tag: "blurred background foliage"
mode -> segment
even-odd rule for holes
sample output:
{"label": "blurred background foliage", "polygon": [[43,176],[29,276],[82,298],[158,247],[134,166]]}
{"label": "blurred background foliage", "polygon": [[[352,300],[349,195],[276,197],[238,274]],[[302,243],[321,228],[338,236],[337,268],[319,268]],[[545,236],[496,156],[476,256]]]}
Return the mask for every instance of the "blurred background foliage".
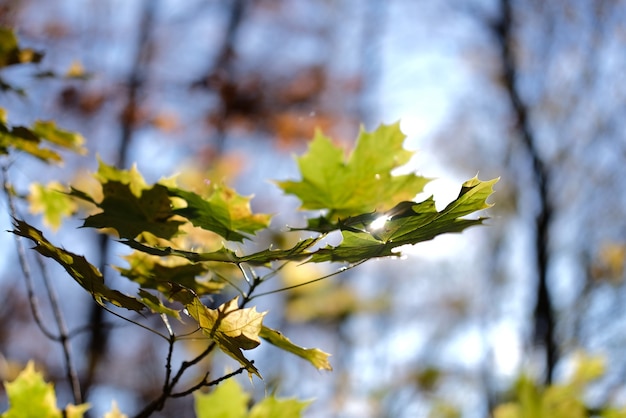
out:
{"label": "blurred background foliage", "polygon": [[[486,416],[505,400],[516,381],[520,391],[550,382],[568,384],[579,350],[606,358],[604,374],[575,396],[592,407],[625,403],[623,346],[626,342],[624,300],[626,138],[622,137],[626,97],[625,69],[626,3],[618,0],[439,0],[225,0],[47,1],[37,0],[0,0],[0,24],[15,29],[23,45],[46,56],[24,69],[5,68],[0,75],[0,103],[17,123],[29,124],[36,119],[50,119],[85,136],[90,158],[68,158],[64,166],[53,169],[22,160],[9,169],[15,186],[26,194],[30,182],[70,181],[82,190],[100,159],[127,169],[134,161],[149,182],[178,173],[186,187],[202,189],[210,179],[230,183],[242,194],[254,194],[254,210],[276,214],[272,240],[290,239],[281,233],[299,220],[285,216],[298,206],[265,179],[285,179],[297,172],[292,155],[304,150],[316,127],[344,144],[354,138],[361,122],[368,129],[401,119],[409,148],[420,150],[414,167],[426,176],[461,182],[480,171],[481,178],[501,177],[488,225],[414,247],[406,259],[373,262],[341,276],[282,295],[259,299],[259,311],[271,305],[274,313],[268,320],[287,330],[294,341],[333,353],[334,373],[314,373],[296,359],[260,349],[256,361],[274,364],[264,383],[251,388],[259,396],[272,391],[314,401],[307,416],[365,417]],[[81,331],[75,343],[82,383],[98,417],[98,400],[114,398],[128,414],[160,392],[164,349],[151,337],[111,319],[52,266],[70,327]],[[8,381],[29,358],[46,367],[49,380],[64,381],[60,350],[34,327],[9,234],[0,237],[4,253],[0,261],[0,378]],[[98,261],[108,281],[118,280],[109,264],[122,262],[105,236],[85,231],[68,234],[77,224],[68,223],[56,232],[67,248]],[[329,272],[334,266],[283,272],[287,286]],[[169,403],[162,416],[187,416],[193,410],[190,399]],[[440,179],[426,189],[444,202],[459,192]],[[514,416],[515,405],[506,404],[495,411],[498,418]],[[56,385],[61,405],[70,397],[67,384]],[[0,220],[3,231],[11,228],[7,209]],[[202,349],[189,342],[187,350]]]}

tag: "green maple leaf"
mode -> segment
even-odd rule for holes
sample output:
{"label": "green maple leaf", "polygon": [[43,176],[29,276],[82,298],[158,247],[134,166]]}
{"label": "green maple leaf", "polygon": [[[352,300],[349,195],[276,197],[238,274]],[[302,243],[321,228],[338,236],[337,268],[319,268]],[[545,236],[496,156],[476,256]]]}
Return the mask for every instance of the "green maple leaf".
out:
{"label": "green maple leaf", "polygon": [[70,195],[94,204],[102,211],[86,218],[83,226],[95,228],[114,228],[121,238],[133,239],[141,233],[148,232],[159,238],[170,239],[178,233],[179,227],[184,222],[171,219],[175,214],[172,209],[172,204],[167,187],[158,183],[149,188],[135,167],[130,170],[119,170],[100,161],[99,168],[96,177],[102,184],[103,199],[99,202],[85,193],[72,188]]}
{"label": "green maple leaf", "polygon": [[10,407],[2,416],[2,418],[25,418],[29,417],[36,418],[61,418],[62,413],[58,408],[56,404],[56,397],[53,385],[45,382],[41,373],[35,371],[34,364],[32,360],[13,382],[5,383],[8,398]]}
{"label": "green maple leaf", "polygon": [[194,407],[197,418],[244,418],[247,416],[248,404],[250,397],[240,386],[235,379],[228,379],[215,388],[212,392],[206,394],[198,392],[194,392]]}
{"label": "green maple leaf", "polygon": [[46,239],[41,231],[20,220],[14,220],[14,234],[30,239],[35,245],[34,249],[42,255],[51,258],[61,265],[68,273],[71,277],[93,296],[96,301],[101,305],[106,300],[119,307],[123,307],[130,310],[140,311],[144,308],[143,304],[135,298],[125,295],[118,291],[111,289],[105,285],[103,277],[96,267],[91,264],[82,256],[70,252],[55,246]]}
{"label": "green maple leaf", "polygon": [[296,418],[301,417],[304,410],[311,402],[305,401],[300,401],[296,399],[279,399],[273,396],[265,398],[260,402],[253,406],[249,414],[249,418]]}
{"label": "green maple leaf", "polygon": [[215,187],[210,195],[206,198],[192,192],[176,188],[169,188],[170,195],[183,199],[186,203],[185,207],[175,209],[175,213],[188,219],[193,225],[216,233],[228,240],[241,241],[248,237],[244,234],[253,234],[257,231],[268,227],[271,215],[262,214],[252,214],[250,207],[250,197],[238,195],[233,189],[221,185]]}
{"label": "green maple leaf", "polygon": [[60,227],[62,219],[73,214],[77,207],[76,203],[64,191],[64,187],[59,183],[54,181],[44,185],[37,183],[32,183],[29,188],[29,194],[27,198],[30,205],[30,209],[31,213],[42,213],[44,224],[49,227],[56,229]]}
{"label": "green maple leaf", "polygon": [[[437,211],[432,197],[422,202],[402,202],[390,210],[379,215],[387,219],[380,227],[374,228],[364,223],[360,226],[364,229],[342,230],[343,241],[336,247],[328,246],[319,250],[312,255],[311,261],[315,262],[332,261],[357,262],[372,258],[398,255],[391,250],[397,247],[409,244],[415,244],[432,239],[437,236],[445,233],[460,232],[471,226],[481,224],[485,218],[467,219],[462,217],[477,211],[490,207],[486,200],[493,192],[493,185],[499,180],[480,181],[476,177],[464,183],[458,197],[441,211]],[[369,214],[367,219],[375,219],[373,215]]]}
{"label": "green maple leaf", "polygon": [[330,209],[328,218],[333,219],[371,212],[387,210],[399,201],[412,199],[421,192],[429,179],[414,174],[392,175],[392,171],[406,164],[414,153],[403,149],[404,137],[397,124],[382,125],[373,132],[360,131],[355,148],[346,160],[342,149],[334,145],[330,139],[317,132],[308,153],[297,159],[302,179],[298,181],[281,181],[277,183],[286,193],[296,195],[302,202],[301,208],[310,210],[319,209]]}
{"label": "green maple leaf", "polygon": [[292,353],[304,359],[309,362],[315,367],[320,370],[333,370],[328,360],[329,354],[322,351],[316,348],[305,348],[298,346],[293,343],[279,331],[263,326],[260,333],[260,337],[279,348]]}
{"label": "green maple leaf", "polygon": [[241,350],[249,350],[257,347],[260,343],[259,335],[262,328],[262,322],[265,312],[261,313],[257,312],[255,308],[240,309],[237,302],[238,296],[215,309],[208,308],[197,298],[190,304],[186,306],[188,312],[198,323],[204,334],[217,343],[220,349],[243,365],[250,374],[254,374],[261,378],[259,371],[254,366],[243,354]]}
{"label": "green maple leaf", "polygon": [[[34,364],[31,360],[24,369],[13,382],[5,383],[5,387],[10,406],[8,410],[0,416],[2,418],[62,418],[63,412],[56,406],[56,398],[54,387],[51,383],[46,383],[41,373],[35,370]],[[90,407],[87,403],[79,405],[69,405],[66,409],[66,414],[72,418],[81,418],[86,410]]]}
{"label": "green maple leaf", "polygon": [[[224,282],[205,279],[198,280],[196,277],[206,275],[211,267],[205,263],[192,264],[182,260],[175,264],[165,264],[158,258],[140,252],[136,252],[124,258],[129,262],[129,268],[115,267],[122,275],[137,283],[144,289],[153,289],[163,294],[169,301],[177,301],[186,305],[192,302],[193,294],[202,295],[217,293],[225,286]],[[173,313],[163,305],[156,297],[147,292],[143,291],[139,294],[144,298],[144,304],[149,304],[151,309],[161,313]]]}

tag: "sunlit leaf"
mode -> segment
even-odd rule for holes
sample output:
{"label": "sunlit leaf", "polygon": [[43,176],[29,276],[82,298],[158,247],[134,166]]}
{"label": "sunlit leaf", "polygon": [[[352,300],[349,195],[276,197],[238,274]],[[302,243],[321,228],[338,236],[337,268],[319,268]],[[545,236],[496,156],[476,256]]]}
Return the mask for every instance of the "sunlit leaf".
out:
{"label": "sunlit leaf", "polygon": [[0,68],[7,66],[16,64],[33,63],[40,62],[43,56],[41,53],[29,48],[20,48],[17,38],[13,30],[5,27],[0,27]]}
{"label": "sunlit leaf", "polygon": [[247,418],[248,404],[250,397],[241,387],[235,379],[229,379],[219,384],[211,393],[202,393],[198,392],[194,393],[195,411],[197,418]]}
{"label": "sunlit leaf", "polygon": [[193,225],[216,233],[228,240],[235,241],[242,241],[247,238],[247,234],[253,234],[257,231],[268,227],[270,220],[270,215],[262,214],[252,214],[250,207],[250,198],[239,195],[233,190],[225,186],[216,186],[207,199],[195,193],[177,188],[169,188],[170,195],[183,199],[186,203],[186,207],[178,208],[173,212],[188,219]]}
{"label": "sunlit leaf", "polygon": [[249,418],[296,418],[301,417],[304,410],[311,402],[305,401],[300,401],[296,399],[279,399],[273,396],[265,398],[261,401],[253,406],[249,414]]}
{"label": "sunlit leaf", "polygon": [[304,359],[309,362],[318,369],[323,370],[333,370],[328,359],[331,355],[316,348],[305,348],[298,346],[293,343],[279,331],[263,326],[260,333],[260,337],[281,349],[294,354]]}
{"label": "sunlit leaf", "polygon": [[85,404],[75,405],[70,404],[66,406],[65,411],[65,418],[83,418],[86,412],[90,409],[90,405],[86,403]]}
{"label": "sunlit leaf", "polygon": [[112,405],[110,411],[104,414],[103,418],[128,418],[128,415],[124,414],[120,411],[118,407],[117,402],[113,401],[112,400]]}
{"label": "sunlit leaf", "polygon": [[406,164],[414,153],[403,149],[404,137],[397,124],[383,125],[373,132],[360,131],[355,148],[346,160],[342,149],[334,145],[331,139],[317,132],[308,153],[297,159],[302,178],[300,181],[281,181],[277,183],[286,193],[296,195],[302,202],[302,209],[330,209],[330,220],[376,211],[385,211],[401,200],[411,200],[421,191],[429,179],[414,174],[392,175],[392,171]]}
{"label": "sunlit leaf", "polygon": [[192,294],[201,295],[216,293],[223,289],[225,283],[216,281],[209,278],[197,279],[198,276],[207,275],[209,271],[209,265],[200,263],[192,264],[184,260],[178,259],[176,263],[170,261],[168,265],[160,259],[143,253],[136,252],[124,258],[129,262],[129,268],[116,267],[122,275],[137,283],[143,288],[156,290],[163,294],[171,301],[177,301],[187,305],[192,302]]}
{"label": "sunlit leaf", "polygon": [[54,122],[37,121],[30,127],[19,126],[11,127],[7,125],[6,118],[6,111],[2,110],[2,121],[0,124],[0,154],[6,154],[13,150],[25,152],[47,163],[62,163],[62,156],[54,149],[46,147],[46,145],[52,145],[57,148],[64,149],[80,153],[85,152],[81,144],[85,141],[81,135],[57,128]]}
{"label": "sunlit leaf", "polygon": [[485,218],[467,219],[461,217],[491,206],[485,201],[493,192],[493,186],[498,180],[481,181],[475,178],[464,183],[458,197],[441,211],[437,211],[434,200],[430,198],[422,202],[401,202],[396,207],[380,215],[388,219],[375,229],[370,226],[363,230],[342,230],[343,241],[336,247],[328,246],[319,250],[312,255],[311,262],[331,261],[359,262],[363,260],[394,255],[393,249],[402,245],[415,244],[432,239],[437,236],[446,233],[460,232],[471,226],[481,224]]}
{"label": "sunlit leaf", "polygon": [[76,202],[66,194],[64,188],[59,182],[54,181],[44,185],[37,183],[31,183],[27,197],[30,207],[30,212],[36,214],[43,214],[43,220],[45,225],[51,228],[55,229],[59,228],[63,219],[73,214],[77,207]]}
{"label": "sunlit leaf", "polygon": [[254,366],[243,354],[241,350],[249,350],[257,347],[260,343],[259,335],[261,331],[263,318],[266,313],[258,313],[255,308],[240,309],[237,302],[238,296],[215,309],[208,308],[197,298],[186,307],[188,312],[198,323],[204,334],[217,343],[220,349],[241,363],[250,374],[254,374],[261,378],[259,371]]}
{"label": "sunlit leaf", "polygon": [[121,238],[133,239],[140,234],[148,232],[159,238],[169,239],[178,233],[179,226],[184,222],[172,219],[175,214],[172,209],[167,187],[158,184],[148,187],[135,168],[127,171],[117,169],[101,162],[96,176],[102,183],[103,199],[98,203],[86,193],[72,189],[71,195],[95,204],[102,211],[86,218],[84,223],[84,227],[103,228],[114,228]]}
{"label": "sunlit leaf", "polygon": [[68,149],[78,153],[84,153],[87,151],[82,147],[85,141],[82,135],[72,132],[59,129],[53,121],[36,121],[31,128],[31,129],[36,135],[45,140],[62,148]]}
{"label": "sunlit leaf", "polygon": [[96,301],[100,304],[108,301],[117,306],[132,310],[139,311],[143,309],[144,305],[136,299],[109,288],[105,285],[103,277],[96,267],[89,263],[85,258],[55,246],[46,239],[41,231],[20,220],[15,220],[14,225],[15,229],[11,231],[15,234],[30,239],[35,245],[34,249],[42,255],[53,259],[63,267],[71,277],[93,296]]}
{"label": "sunlit leaf", "polygon": [[53,385],[45,382],[41,373],[37,372],[33,362],[31,361],[15,380],[9,383],[5,383],[5,387],[10,407],[2,416],[2,418],[25,418],[29,417],[48,418],[61,418],[62,413],[58,408],[56,404],[56,397]]}

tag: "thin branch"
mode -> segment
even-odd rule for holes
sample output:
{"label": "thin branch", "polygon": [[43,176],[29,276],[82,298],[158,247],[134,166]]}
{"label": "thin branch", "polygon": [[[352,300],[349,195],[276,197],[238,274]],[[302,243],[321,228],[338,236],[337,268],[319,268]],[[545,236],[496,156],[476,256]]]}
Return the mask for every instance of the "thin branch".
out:
{"label": "thin branch", "polygon": [[40,269],[52,311],[58,328],[59,338],[63,351],[67,376],[68,382],[70,383],[75,405],[82,404],[82,396],[78,374],[73,364],[71,352],[70,337],[58,300],[57,294],[52,284],[46,267],[41,257],[39,255],[36,259]]}
{"label": "thin branch", "polygon": [[248,298],[248,302],[256,298],[273,294],[297,288],[311,284],[334,276],[356,267],[362,264],[368,260],[363,260],[354,264],[341,268],[334,272],[329,274],[309,281],[294,285],[285,287],[278,289],[257,294]]}
{"label": "thin branch", "polygon": [[[153,414],[156,411],[162,410],[168,398],[175,397],[172,393],[174,388],[179,382],[186,370],[198,363],[211,353],[216,348],[216,342],[211,342],[203,352],[190,361],[183,362],[175,376],[170,381],[171,371],[168,371],[168,367],[171,368],[171,359],[175,338],[173,337],[169,339],[170,344],[166,366],[166,380],[162,392],[159,397],[151,402],[141,411],[134,418],[146,418]],[[176,393],[176,397],[183,396]]]}
{"label": "thin branch", "polygon": [[[38,301],[34,289],[34,284],[30,267],[27,261],[27,257],[25,249],[20,236],[15,236],[15,240],[16,244],[19,263],[24,276],[27,289],[27,294],[31,311],[36,324],[44,335],[49,339],[53,341],[59,341],[59,337],[55,335],[47,329],[43,322],[42,316],[39,308]],[[8,181],[7,168],[4,164],[2,167],[2,187],[7,199],[10,215],[13,219],[17,219],[17,209],[13,198],[13,194]]]}
{"label": "thin branch", "polygon": [[[49,339],[60,343],[63,351],[66,372],[69,384],[70,384],[75,404],[82,404],[82,399],[79,378],[76,370],[73,364],[71,352],[70,337],[58,300],[57,295],[52,285],[45,265],[40,257],[35,257],[41,272],[53,315],[58,329],[59,335],[55,335],[44,326],[36,295],[34,291],[34,284],[30,267],[26,259],[26,252],[20,237],[16,237],[16,241],[19,263],[24,274],[27,290],[29,303],[35,322],[43,334]],[[17,209],[8,182],[7,166],[2,166],[2,175],[3,189],[7,198],[10,214],[13,219],[17,219]]]}
{"label": "thin branch", "polygon": [[[233,377],[240,374],[248,368],[242,366],[237,370],[212,381],[208,381],[209,372],[207,372],[201,382],[182,392],[176,393],[169,395],[172,397],[183,397],[188,395],[204,387],[215,386],[223,381]],[[252,365],[255,361],[251,361]]]}

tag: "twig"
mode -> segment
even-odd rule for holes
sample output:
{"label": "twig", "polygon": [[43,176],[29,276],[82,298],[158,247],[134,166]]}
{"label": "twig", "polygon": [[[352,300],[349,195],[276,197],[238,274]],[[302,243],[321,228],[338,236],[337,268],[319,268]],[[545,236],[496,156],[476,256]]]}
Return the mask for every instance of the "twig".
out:
{"label": "twig", "polygon": [[[170,342],[166,364],[166,378],[162,392],[159,397],[151,402],[141,411],[134,418],[146,418],[156,411],[162,410],[168,398],[174,397],[173,390],[180,380],[187,369],[198,363],[211,353],[216,348],[216,342],[211,342],[206,349],[192,360],[183,362],[175,376],[170,381],[169,377],[171,376],[171,362],[173,350],[173,346],[176,340],[176,336],[171,336],[168,342]],[[175,395],[176,397],[185,396],[180,394],[181,392]],[[203,380],[204,381],[208,373]]]}
{"label": "twig", "polygon": [[[169,395],[172,397],[183,397],[188,395],[202,388],[216,385],[223,381],[233,377],[240,374],[248,368],[242,366],[237,370],[212,381],[208,381],[209,372],[206,372],[205,376],[201,382],[193,386],[185,391]],[[252,365],[255,361],[251,361]]]}
{"label": "twig", "polygon": [[70,335],[61,310],[56,292],[51,283],[47,269],[41,257],[39,255],[36,259],[40,269],[52,311],[58,328],[59,336],[59,341],[62,347],[64,356],[67,377],[72,389],[73,396],[75,404],[77,405],[82,403],[82,396],[78,374],[73,364],[71,352]]}
{"label": "twig", "polygon": [[341,268],[334,272],[318,278],[302,283],[273,290],[261,293],[248,297],[247,300],[250,301],[256,298],[273,294],[293,289],[311,284],[334,276],[356,267],[362,264],[368,260],[363,260],[354,264]]}

